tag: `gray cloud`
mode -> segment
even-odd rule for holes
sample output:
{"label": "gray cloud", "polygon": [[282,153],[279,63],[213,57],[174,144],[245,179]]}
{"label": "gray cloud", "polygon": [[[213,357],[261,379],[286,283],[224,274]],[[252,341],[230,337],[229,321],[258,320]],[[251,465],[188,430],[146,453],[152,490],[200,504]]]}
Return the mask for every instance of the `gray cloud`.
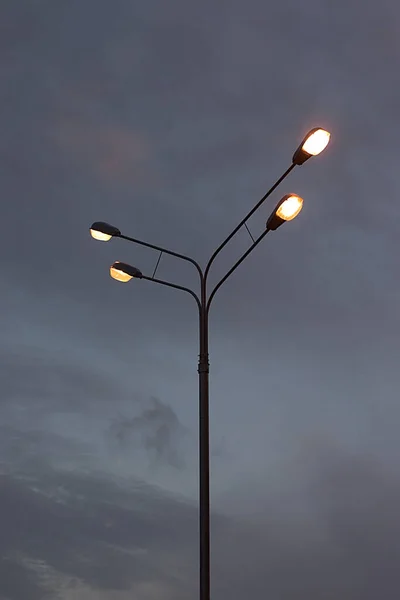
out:
{"label": "gray cloud", "polygon": [[[133,2],[124,0],[57,3],[21,1],[8,3],[0,37],[2,200],[0,327],[0,436],[2,547],[0,597],[13,600],[59,596],[64,599],[188,598],[197,588],[197,516],[192,500],[197,492],[197,318],[189,299],[146,282],[112,284],[106,270],[114,259],[127,260],[151,274],[157,255],[117,240],[104,245],[90,241],[87,228],[96,218],[113,222],[129,234],[205,259],[286,166],[302,134],[315,124],[328,127],[334,135],[326,153],[296,171],[251,222],[253,233],[262,231],[270,208],[282,192],[296,191],[306,198],[300,217],[267,239],[220,291],[211,314],[211,431],[213,447],[213,593],[219,597],[253,596],[364,599],[397,595],[393,558],[398,552],[395,512],[398,496],[399,283],[399,206],[397,200],[397,116],[400,88],[397,82],[399,10],[393,1],[334,3],[314,0],[267,3],[260,0],[198,3],[188,0]],[[215,282],[250,243],[246,232],[239,234],[216,264],[210,278]],[[196,286],[195,272],[164,256],[158,273],[167,279]]]}
{"label": "gray cloud", "polygon": [[183,426],[174,410],[168,405],[154,397],[146,398],[129,393],[122,387],[118,388],[103,372],[89,371],[87,365],[76,364],[63,364],[38,348],[19,348],[2,356],[1,364],[2,386],[0,412],[3,422],[3,436],[0,441],[1,455],[5,464],[22,464],[26,461],[42,459],[50,454],[55,461],[76,461],[89,463],[94,460],[105,437],[108,442],[104,449],[107,457],[124,456],[129,463],[129,456],[133,454],[137,464],[145,462],[149,467],[157,469],[168,466],[179,470],[184,468],[187,462],[187,443],[195,445],[195,439],[188,439],[188,429]]}
{"label": "gray cloud", "polygon": [[109,431],[111,438],[116,440],[124,452],[131,452],[137,443],[145,448],[150,453],[152,461],[156,465],[160,463],[169,465],[178,469],[184,468],[185,462],[183,449],[179,447],[187,432],[180,422],[173,409],[156,398],[151,398],[148,406],[143,408],[139,415],[129,418],[120,417],[111,424]]}
{"label": "gray cloud", "polygon": [[84,412],[95,401],[98,407],[100,402],[110,404],[117,399],[117,394],[122,392],[101,371],[95,372],[88,371],[88,366],[78,362],[67,364],[62,361],[64,357],[53,356],[39,348],[20,347],[7,352],[3,352],[1,356],[2,402],[3,407],[8,404],[15,407],[19,400],[25,404],[27,397],[31,399],[31,408],[37,417],[42,417],[50,408],[54,411],[58,410],[64,412],[75,411]]}
{"label": "gray cloud", "polygon": [[[171,520],[166,524],[161,513],[154,522],[153,510],[157,505],[150,509],[151,498],[141,494],[140,489],[134,494],[136,510],[126,504],[132,502],[131,494],[127,495],[115,484],[83,475],[63,473],[57,475],[46,472],[40,475],[37,470],[36,477],[27,482],[14,477],[3,476],[1,504],[2,513],[9,513],[12,505],[13,520],[2,527],[2,555],[17,568],[22,557],[44,563],[62,575],[82,582],[94,588],[114,591],[129,589],[131,583],[138,583],[158,578],[156,572],[168,583],[174,575],[165,573],[162,565],[157,566],[156,554],[167,552],[168,539],[173,533]],[[13,590],[11,598],[20,598],[18,590]],[[164,506],[167,515],[169,510],[167,500]],[[27,526],[30,534],[24,533]]]}
{"label": "gray cloud", "polygon": [[[239,599],[245,592],[274,594],[286,600],[296,597],[300,589],[312,599],[337,597],[374,599],[378,593],[395,596],[399,587],[395,558],[399,551],[399,535],[395,517],[400,491],[399,481],[395,473],[364,457],[347,454],[321,441],[305,448],[287,467],[287,473],[295,472],[294,481],[283,481],[280,489],[261,483],[264,499],[252,516],[227,518],[215,513],[213,517],[213,576],[215,594]],[[3,522],[1,543],[7,577],[1,579],[0,596],[20,600],[23,585],[32,585],[33,597],[42,598],[40,588],[50,583],[35,565],[45,565],[47,570],[69,581],[67,589],[99,589],[116,593],[147,582],[173,588],[178,598],[195,591],[196,572],[194,568],[197,544],[197,512],[194,506],[181,502],[142,482],[106,478],[101,475],[52,470],[44,464],[33,472],[21,471],[2,475],[1,514],[10,516]],[[6,588],[19,569],[19,586]],[[58,589],[51,589],[53,598]]]}

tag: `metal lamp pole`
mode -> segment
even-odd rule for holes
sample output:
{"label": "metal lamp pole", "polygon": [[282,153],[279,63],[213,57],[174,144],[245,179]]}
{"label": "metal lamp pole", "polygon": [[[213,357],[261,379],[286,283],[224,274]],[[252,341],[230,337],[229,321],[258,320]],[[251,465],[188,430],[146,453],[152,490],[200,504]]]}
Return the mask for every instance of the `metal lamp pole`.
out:
{"label": "metal lamp pole", "polygon": [[[152,277],[143,275],[140,270],[125,263],[115,262],[110,270],[111,276],[120,281],[127,281],[132,278],[139,278],[187,292],[195,299],[198,308],[199,324],[199,353],[198,364],[199,386],[199,500],[200,558],[200,600],[210,600],[210,454],[209,431],[209,311],[211,303],[217,291],[236,269],[262,240],[269,231],[276,229],[287,220],[291,220],[294,216],[285,216],[284,212],[279,215],[279,209],[289,199],[297,198],[301,203],[294,217],[299,213],[303,201],[300,197],[292,195],[285,196],[278,204],[268,220],[265,230],[255,241],[248,230],[247,221],[297,165],[301,165],[312,156],[322,151],[329,141],[329,134],[321,128],[315,128],[307,134],[293,156],[292,164],[213,253],[204,271],[195,260],[187,256],[141,240],[123,235],[118,229],[104,222],[94,222],[90,230],[92,237],[105,242],[114,236],[158,251],[160,254]],[[207,293],[207,278],[211,267],[216,257],[232,238],[244,225],[254,241],[249,248],[216,285],[210,294]],[[200,295],[189,288],[163,280],[154,278],[163,253],[192,263],[198,271],[200,282]],[[314,147],[318,135],[320,144],[317,151],[309,151],[315,149],[310,143],[314,137]],[[321,132],[328,137],[324,146]]]}

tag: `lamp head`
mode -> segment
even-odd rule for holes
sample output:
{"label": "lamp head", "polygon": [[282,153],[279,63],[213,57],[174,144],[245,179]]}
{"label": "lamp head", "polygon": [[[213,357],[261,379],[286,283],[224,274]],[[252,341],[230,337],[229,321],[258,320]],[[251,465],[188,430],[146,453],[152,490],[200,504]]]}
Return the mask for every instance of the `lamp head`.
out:
{"label": "lamp head", "polygon": [[99,241],[109,241],[113,237],[117,237],[121,235],[121,233],[119,229],[107,223],[103,222],[94,222],[90,229],[90,233],[93,238]]}
{"label": "lamp head", "polygon": [[266,224],[266,228],[269,230],[275,230],[283,224],[284,222],[293,220],[301,211],[303,204],[303,199],[299,196],[295,194],[286,194],[279,202],[270,216]]}
{"label": "lamp head", "polygon": [[294,165],[302,165],[310,158],[319,154],[326,148],[330,140],[330,133],[322,128],[315,128],[310,130],[304,138],[294,154],[292,160]]}
{"label": "lamp head", "polygon": [[140,270],[128,264],[116,260],[110,268],[110,274],[112,278],[118,281],[123,282],[127,282],[134,278],[142,278],[142,274]]}

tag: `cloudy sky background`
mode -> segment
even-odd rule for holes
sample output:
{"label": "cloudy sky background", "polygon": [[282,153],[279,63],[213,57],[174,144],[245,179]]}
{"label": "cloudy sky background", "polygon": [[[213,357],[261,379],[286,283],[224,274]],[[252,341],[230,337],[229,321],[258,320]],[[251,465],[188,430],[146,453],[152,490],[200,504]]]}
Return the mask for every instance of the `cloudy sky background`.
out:
{"label": "cloudy sky background", "polygon": [[[87,227],[95,220],[107,220],[130,235],[191,255],[202,263],[289,164],[294,150],[309,127],[323,126],[332,132],[332,143],[324,154],[294,171],[267,205],[250,220],[254,236],[262,231],[271,206],[285,193],[298,192],[306,201],[300,217],[267,238],[217,295],[211,317],[212,547],[213,599],[253,597],[364,600],[400,595],[395,559],[400,550],[397,510],[400,501],[399,376],[400,317],[398,164],[400,11],[392,0],[335,2],[324,0],[267,2],[259,0],[194,1],[10,0],[3,3],[0,43],[1,194],[2,202],[0,325],[0,600],[185,599],[197,595],[197,320],[191,297],[141,281],[122,286],[109,279],[108,266],[117,259],[132,263],[150,275],[158,255],[119,240],[104,245],[90,240]],[[249,245],[247,232],[240,232],[215,264],[211,280],[216,282]],[[183,284],[196,285],[196,275],[189,266],[163,256],[158,276]]]}

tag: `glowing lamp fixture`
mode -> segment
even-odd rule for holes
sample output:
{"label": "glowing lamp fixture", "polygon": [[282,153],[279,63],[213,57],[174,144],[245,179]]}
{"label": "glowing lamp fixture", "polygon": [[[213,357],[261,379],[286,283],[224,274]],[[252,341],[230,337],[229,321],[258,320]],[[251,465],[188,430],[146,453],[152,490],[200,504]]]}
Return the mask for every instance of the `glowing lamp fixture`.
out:
{"label": "glowing lamp fixture", "polygon": [[116,260],[110,268],[110,274],[112,278],[118,281],[123,282],[127,282],[134,278],[142,278],[143,276],[140,270],[128,264]]}
{"label": "glowing lamp fixture", "polygon": [[292,221],[300,212],[303,205],[303,199],[299,196],[295,194],[288,194],[282,198],[275,208],[275,209],[268,219],[266,226],[268,230],[275,230],[286,221]]}
{"label": "glowing lamp fixture", "polygon": [[301,165],[313,156],[320,154],[327,146],[330,140],[330,133],[322,128],[315,128],[308,132],[308,133],[302,141],[293,156],[293,163],[296,165]]}
{"label": "glowing lamp fixture", "polygon": [[101,241],[109,241],[112,237],[116,237],[121,235],[120,230],[113,226],[107,223],[103,222],[96,222],[91,225],[90,232],[91,236],[96,240]]}

